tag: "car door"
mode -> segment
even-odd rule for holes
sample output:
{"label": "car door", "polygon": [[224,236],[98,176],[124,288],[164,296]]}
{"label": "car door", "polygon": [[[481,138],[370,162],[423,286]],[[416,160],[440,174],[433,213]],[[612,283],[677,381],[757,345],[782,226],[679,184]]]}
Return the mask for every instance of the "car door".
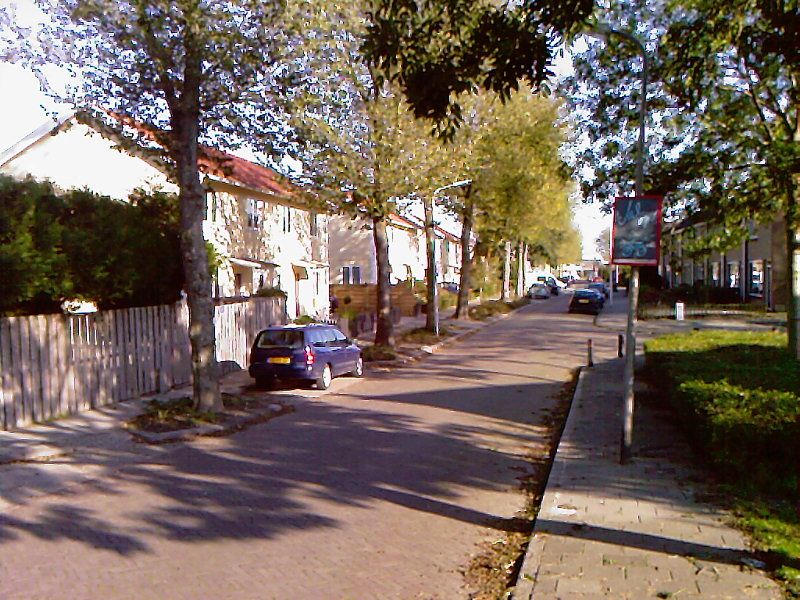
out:
{"label": "car door", "polygon": [[348,341],[345,335],[337,329],[331,329],[334,338],[335,356],[336,364],[333,369],[337,375],[349,372],[355,367],[355,360],[349,347]]}

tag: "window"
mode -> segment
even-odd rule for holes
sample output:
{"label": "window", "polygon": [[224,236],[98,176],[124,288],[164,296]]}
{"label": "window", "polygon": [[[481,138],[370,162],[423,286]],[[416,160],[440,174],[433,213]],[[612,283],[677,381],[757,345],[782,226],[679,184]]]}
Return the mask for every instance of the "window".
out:
{"label": "window", "polygon": [[210,190],[207,194],[207,203],[209,206],[209,219],[214,223],[217,219],[218,203],[218,199],[217,194],[214,190]]}
{"label": "window", "polygon": [[258,202],[253,199],[248,199],[246,209],[248,226],[252,228],[258,228],[261,222],[261,209],[263,205],[263,202]]}
{"label": "window", "polygon": [[333,343],[331,345],[343,347],[347,345],[347,339],[345,335],[341,331],[333,329],[334,330],[329,330],[333,333],[334,339]]}
{"label": "window", "polygon": [[342,269],[342,283],[345,285],[361,285],[361,275],[360,266],[343,266]]}
{"label": "window", "polygon": [[258,339],[257,348],[270,348],[279,347],[297,349],[302,348],[304,340],[302,331],[292,330],[268,330],[261,333]]}
{"label": "window", "polygon": [[748,278],[749,284],[749,295],[754,296],[763,297],[764,289],[764,264],[763,260],[757,260],[753,261],[750,261],[748,267],[749,274]]}
{"label": "window", "polygon": [[735,288],[739,288],[740,282],[739,263],[734,261],[728,263],[728,287]]}
{"label": "window", "polygon": [[281,206],[281,212],[282,228],[283,232],[288,233],[291,231],[292,208],[288,206]]}
{"label": "window", "polygon": [[718,287],[721,285],[720,262],[713,262],[711,266],[711,270],[712,286]]}

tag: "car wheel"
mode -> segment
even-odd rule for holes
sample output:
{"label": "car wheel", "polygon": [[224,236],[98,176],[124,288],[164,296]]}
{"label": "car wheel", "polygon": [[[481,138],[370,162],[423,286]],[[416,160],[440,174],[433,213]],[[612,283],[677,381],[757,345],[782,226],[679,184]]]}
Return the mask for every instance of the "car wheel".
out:
{"label": "car wheel", "polygon": [[362,377],[364,372],[363,365],[363,359],[359,355],[354,369],[351,373],[352,376],[357,377]]}
{"label": "car wheel", "polygon": [[326,364],[323,369],[322,373],[316,380],[316,385],[317,389],[322,390],[326,390],[330,386],[332,379],[332,373],[330,365]]}

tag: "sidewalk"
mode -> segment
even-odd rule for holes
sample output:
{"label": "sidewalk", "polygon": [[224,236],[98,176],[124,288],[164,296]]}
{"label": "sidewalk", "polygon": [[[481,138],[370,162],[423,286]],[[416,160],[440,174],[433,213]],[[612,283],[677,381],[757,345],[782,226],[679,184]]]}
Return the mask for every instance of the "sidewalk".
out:
{"label": "sidewalk", "polygon": [[780,588],[763,573],[747,566],[754,560],[741,533],[725,524],[725,512],[698,500],[703,494],[700,477],[691,465],[690,453],[672,427],[668,412],[649,399],[636,403],[634,461],[624,466],[618,464],[621,410],[623,359],[614,359],[582,371],[527,553],[514,593],[514,599],[643,598],[781,598]]}

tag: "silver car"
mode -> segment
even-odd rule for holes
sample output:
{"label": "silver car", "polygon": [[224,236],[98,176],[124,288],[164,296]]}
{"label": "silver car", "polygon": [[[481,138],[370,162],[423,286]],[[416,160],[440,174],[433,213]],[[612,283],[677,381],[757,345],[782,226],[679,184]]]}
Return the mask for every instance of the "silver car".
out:
{"label": "silver car", "polygon": [[537,282],[531,285],[528,291],[528,296],[533,299],[548,299],[551,295],[550,289],[546,284]]}

